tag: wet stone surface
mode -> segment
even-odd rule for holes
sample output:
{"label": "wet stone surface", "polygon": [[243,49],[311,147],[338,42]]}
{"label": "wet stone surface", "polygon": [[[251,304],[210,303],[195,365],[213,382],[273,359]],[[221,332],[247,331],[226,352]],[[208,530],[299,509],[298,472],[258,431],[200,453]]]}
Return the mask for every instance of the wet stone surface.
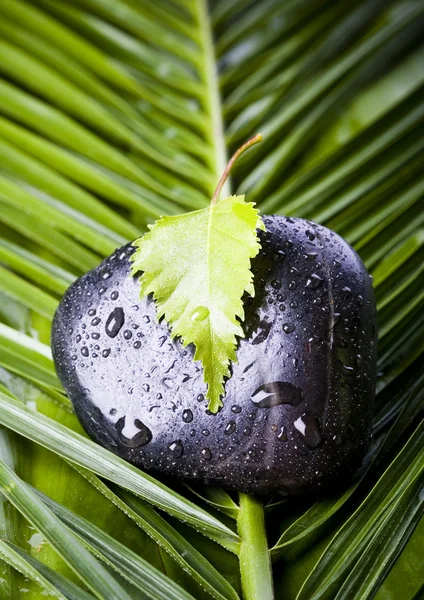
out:
{"label": "wet stone surface", "polygon": [[[237,364],[232,365],[233,376],[227,381],[223,408],[217,415],[209,414],[201,364],[193,362],[193,347],[183,348],[179,340],[171,340],[166,322],[157,323],[154,302],[149,298],[140,301],[137,280],[130,276],[131,245],[119,249],[98,267],[78,280],[66,293],[55,316],[51,343],[57,370],[83,426],[93,439],[141,468],[248,492],[296,494],[322,489],[332,481],[347,477],[360,465],[370,439],[376,356],[375,304],[369,277],[356,253],[337,235],[311,222],[281,217],[264,217],[267,232],[259,232],[263,249],[251,265],[255,275],[256,298],[245,297],[245,338],[239,342]],[[199,306],[193,319],[207,318],[206,308]]]}

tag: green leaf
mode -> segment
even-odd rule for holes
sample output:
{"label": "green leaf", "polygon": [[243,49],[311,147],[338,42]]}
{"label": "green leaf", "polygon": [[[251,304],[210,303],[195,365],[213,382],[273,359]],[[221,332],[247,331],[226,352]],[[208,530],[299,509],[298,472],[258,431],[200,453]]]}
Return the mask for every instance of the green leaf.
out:
{"label": "green leaf", "polygon": [[27,519],[49,540],[59,553],[65,557],[69,564],[98,598],[111,597],[115,596],[127,600],[131,600],[125,591],[84,547],[70,530],[66,526],[62,525],[60,521],[37,497],[16,475],[6,464],[0,461],[0,492],[6,496]]}
{"label": "green leaf", "polygon": [[[243,331],[238,320],[244,320],[244,311],[241,299],[244,292],[254,294],[253,275],[250,269],[250,260],[259,252],[260,246],[256,228],[265,229],[253,204],[244,202],[244,196],[232,196],[202,210],[175,217],[164,217],[152,226],[150,232],[134,243],[138,250],[131,257],[133,275],[143,272],[140,281],[140,293],[142,297],[152,293],[156,301],[158,320],[165,316],[172,329],[172,335],[182,337],[184,347],[193,342],[196,347],[194,359],[202,362],[209,401],[209,410],[215,413],[222,404],[221,397],[224,393],[224,378],[230,376],[229,363],[236,360],[236,337],[243,337]],[[174,257],[171,263],[169,256]]]}

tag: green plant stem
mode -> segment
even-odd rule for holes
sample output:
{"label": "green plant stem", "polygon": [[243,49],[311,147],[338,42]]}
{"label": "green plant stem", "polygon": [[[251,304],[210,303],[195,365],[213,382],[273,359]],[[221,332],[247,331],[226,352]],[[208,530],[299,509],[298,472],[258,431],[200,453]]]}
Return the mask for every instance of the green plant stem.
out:
{"label": "green plant stem", "polygon": [[[227,152],[224,134],[224,125],[222,117],[222,110],[217,67],[217,60],[215,54],[213,35],[207,0],[195,0],[194,7],[195,17],[197,21],[200,32],[199,43],[202,53],[202,63],[200,66],[200,75],[206,88],[206,94],[204,102],[204,107],[209,119],[209,127],[206,133],[208,142],[212,149],[212,159],[211,164],[217,181],[225,169],[227,164]],[[230,184],[227,179],[224,186],[224,193],[225,197],[230,196]]]}
{"label": "green plant stem", "polygon": [[274,600],[273,581],[270,557],[265,529],[264,510],[262,501],[255,496],[239,493],[240,511],[237,520],[238,532],[241,539],[240,558],[240,568],[244,600]]}

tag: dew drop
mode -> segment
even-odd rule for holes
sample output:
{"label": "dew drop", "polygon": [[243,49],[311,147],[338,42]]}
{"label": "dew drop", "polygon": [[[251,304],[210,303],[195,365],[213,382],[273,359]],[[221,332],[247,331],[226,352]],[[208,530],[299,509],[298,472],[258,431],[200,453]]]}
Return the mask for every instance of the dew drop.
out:
{"label": "dew drop", "polygon": [[275,289],[280,289],[282,286],[281,282],[277,280],[273,280],[271,283],[271,286]]}
{"label": "dew drop", "polygon": [[311,230],[307,230],[306,229],[305,234],[311,242],[312,241],[314,240],[316,236],[315,235]]}
{"label": "dew drop", "polygon": [[224,430],[224,433],[227,435],[231,435],[236,429],[236,422],[233,420],[231,420],[227,425]]}
{"label": "dew drop", "polygon": [[96,317],[92,319],[91,324],[93,326],[97,326],[101,321],[102,320],[98,317]]}
{"label": "dew drop", "polygon": [[200,402],[202,402],[204,400],[204,396],[203,394],[199,394],[197,397],[197,401]]}
{"label": "dew drop", "polygon": [[78,344],[81,340],[81,336],[79,333],[76,337],[76,341]]}
{"label": "dew drop", "polygon": [[84,345],[81,349],[81,353],[84,357],[88,357],[89,353],[89,349],[85,346]]}
{"label": "dew drop", "polygon": [[115,300],[119,297],[119,292],[117,291],[113,291],[111,294],[110,298],[114,301]]}
{"label": "dew drop", "polygon": [[279,433],[277,437],[278,440],[283,441],[287,441],[287,434],[286,430],[284,426],[282,426]]}
{"label": "dew drop", "polygon": [[169,449],[171,452],[174,458],[180,458],[182,455],[184,450],[183,447],[182,443],[180,440],[176,440],[169,445]]}
{"label": "dew drop", "polygon": [[95,309],[91,309],[88,311],[88,315],[92,317],[96,314],[96,310]]}
{"label": "dew drop", "polygon": [[296,282],[292,280],[292,281],[289,282],[288,286],[289,290],[294,290],[296,287]]}
{"label": "dew drop", "polygon": [[191,410],[189,409],[185,409],[182,414],[182,420],[186,423],[191,423],[193,420],[193,414]]}
{"label": "dew drop", "polygon": [[141,346],[141,342],[139,341],[135,341],[133,345],[133,346],[135,349],[139,349]]}
{"label": "dew drop", "polygon": [[251,433],[251,428],[247,427],[243,430],[243,434],[247,436],[249,436]]}
{"label": "dew drop", "polygon": [[102,352],[102,357],[107,358],[110,354],[111,350],[108,348],[109,349],[104,349]]}
{"label": "dew drop", "polygon": [[129,330],[125,330],[123,335],[126,340],[128,340],[132,338],[132,332]]}
{"label": "dew drop", "polygon": [[100,338],[100,334],[101,333],[95,332],[91,334],[91,338],[96,340]]}
{"label": "dew drop", "polygon": [[115,425],[118,432],[121,443],[125,446],[130,448],[134,448],[145,445],[151,441],[152,437],[152,433],[148,427],[142,423],[139,419],[135,419],[132,424],[126,424],[126,416],[119,418]]}
{"label": "dew drop", "polygon": [[286,334],[290,334],[295,330],[295,326],[293,324],[289,323],[285,323],[282,328],[283,330]]}
{"label": "dew drop", "polygon": [[318,275],[314,273],[307,280],[305,287],[309,289],[315,289],[319,287],[322,283],[322,278],[318,276]]}
{"label": "dew drop", "polygon": [[299,387],[287,382],[276,381],[271,383],[266,383],[255,390],[251,397],[251,401],[259,408],[268,408],[284,404],[290,404],[296,406],[303,400],[303,392]]}
{"label": "dew drop", "polygon": [[201,431],[202,435],[206,436],[206,437],[210,435],[210,431],[208,429],[204,429]]}
{"label": "dew drop", "polygon": [[352,290],[347,286],[346,286],[342,288],[342,296],[344,301],[347,301],[352,295]]}
{"label": "dew drop", "polygon": [[197,322],[203,321],[204,320],[209,316],[210,312],[208,308],[204,306],[198,306],[193,312],[191,315],[191,320]]}
{"label": "dew drop", "polygon": [[201,454],[202,458],[203,458],[206,460],[210,460],[212,456],[212,454],[209,448],[204,448],[203,450],[202,448]]}
{"label": "dew drop", "polygon": [[124,312],[122,307],[116,307],[110,314],[107,320],[105,328],[106,332],[109,337],[114,338],[117,336],[123,325],[125,320]]}
{"label": "dew drop", "polygon": [[241,407],[237,405],[233,405],[231,408],[231,412],[235,414],[238,414],[242,411]]}
{"label": "dew drop", "polygon": [[294,422],[294,427],[298,430],[303,437],[307,445],[313,448],[317,447],[321,442],[321,436],[318,419],[313,416],[304,414]]}

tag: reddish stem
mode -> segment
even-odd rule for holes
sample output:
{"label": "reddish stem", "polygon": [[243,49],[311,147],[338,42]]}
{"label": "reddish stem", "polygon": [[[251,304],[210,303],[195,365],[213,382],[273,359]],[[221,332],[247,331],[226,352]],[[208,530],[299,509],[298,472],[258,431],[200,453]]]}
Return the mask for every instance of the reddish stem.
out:
{"label": "reddish stem", "polygon": [[235,163],[242,154],[251,147],[257,143],[262,141],[262,134],[256,134],[242,145],[234,154],[230,160],[225,170],[220,179],[212,198],[211,203],[212,207],[217,201],[220,193],[224,185],[230,174]]}

